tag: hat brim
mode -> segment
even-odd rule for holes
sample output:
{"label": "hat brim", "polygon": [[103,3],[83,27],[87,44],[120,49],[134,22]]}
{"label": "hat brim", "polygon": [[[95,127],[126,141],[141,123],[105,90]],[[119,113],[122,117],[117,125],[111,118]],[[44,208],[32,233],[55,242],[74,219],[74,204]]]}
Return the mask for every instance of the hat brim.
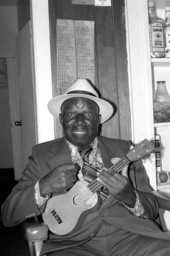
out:
{"label": "hat brim", "polygon": [[47,106],[50,113],[55,116],[58,117],[61,112],[61,106],[65,100],[72,98],[78,98],[76,97],[86,98],[90,99],[97,103],[98,107],[99,106],[101,117],[101,123],[103,123],[107,121],[113,114],[114,110],[113,106],[108,102],[104,100],[93,96],[83,94],[79,94],[75,93],[77,94],[66,94],[57,96],[50,100]]}

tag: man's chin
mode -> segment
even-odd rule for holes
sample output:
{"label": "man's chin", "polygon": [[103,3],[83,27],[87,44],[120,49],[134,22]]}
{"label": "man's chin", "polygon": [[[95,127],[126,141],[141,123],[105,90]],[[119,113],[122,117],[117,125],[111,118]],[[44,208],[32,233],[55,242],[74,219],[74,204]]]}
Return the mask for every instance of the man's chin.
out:
{"label": "man's chin", "polygon": [[74,136],[74,139],[72,143],[77,146],[80,147],[82,147],[88,144],[89,144],[89,138],[88,140],[87,135],[83,136]]}

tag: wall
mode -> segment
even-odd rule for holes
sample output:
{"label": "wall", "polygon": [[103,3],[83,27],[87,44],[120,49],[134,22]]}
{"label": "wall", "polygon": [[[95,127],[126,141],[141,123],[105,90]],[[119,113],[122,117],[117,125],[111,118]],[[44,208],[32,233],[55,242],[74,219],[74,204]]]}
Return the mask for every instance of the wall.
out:
{"label": "wall", "polygon": [[8,50],[8,49],[12,50],[16,48],[15,43],[15,39],[17,32],[18,28],[17,19],[17,7],[11,6],[5,7],[7,6],[0,6],[0,39],[1,37],[0,44],[0,50]]}
{"label": "wall", "polygon": [[23,0],[25,1],[22,0],[22,3],[21,5],[18,5],[18,11],[17,9],[18,15],[18,30],[20,31],[26,24],[30,19],[30,4],[29,2],[31,1],[27,0]]}
{"label": "wall", "polygon": [[[12,168],[13,166],[12,144],[11,132],[10,113],[9,108],[9,104],[8,87],[7,86],[5,87],[1,87],[0,92],[0,142],[1,140],[0,147],[0,168]],[[0,44],[0,57],[4,56],[5,54],[15,50],[16,48],[16,42],[15,42],[18,29],[17,18],[17,8],[13,6],[0,6],[0,39],[1,37]]]}

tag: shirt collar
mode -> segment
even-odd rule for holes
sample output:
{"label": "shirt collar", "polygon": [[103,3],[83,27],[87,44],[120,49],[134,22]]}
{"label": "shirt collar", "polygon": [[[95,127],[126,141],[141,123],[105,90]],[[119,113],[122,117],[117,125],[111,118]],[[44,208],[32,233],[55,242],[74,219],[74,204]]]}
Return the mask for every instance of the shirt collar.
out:
{"label": "shirt collar", "polygon": [[[83,162],[81,157],[78,151],[78,147],[71,143],[67,140],[66,141],[71,154],[72,162],[74,163],[78,163],[81,167],[83,164]],[[98,147],[98,141],[97,137],[89,144],[92,148],[92,153],[89,154],[92,155],[90,154],[95,155],[96,155]]]}
{"label": "shirt collar", "polygon": [[[92,143],[90,143],[91,148],[92,146],[92,150],[89,156],[89,164],[100,169],[102,169],[104,166],[100,151],[99,147],[98,146],[98,139],[97,136]],[[83,160],[78,151],[78,147],[74,145],[66,140],[68,147],[70,151],[71,157],[73,163],[77,163],[82,169],[83,164]]]}
{"label": "shirt collar", "polygon": [[[66,140],[68,147],[71,152],[76,153],[78,152],[78,147],[73,144],[67,140]],[[98,141],[97,137],[88,145],[90,146],[94,149],[92,150],[97,149],[98,145]]]}

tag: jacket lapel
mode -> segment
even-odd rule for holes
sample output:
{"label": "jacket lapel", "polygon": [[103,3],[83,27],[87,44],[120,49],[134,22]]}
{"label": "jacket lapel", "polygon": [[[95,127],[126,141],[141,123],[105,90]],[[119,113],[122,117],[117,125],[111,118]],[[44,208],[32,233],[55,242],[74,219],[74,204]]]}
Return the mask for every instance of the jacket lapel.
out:
{"label": "jacket lapel", "polygon": [[117,151],[116,148],[111,147],[113,148],[109,150],[108,150],[102,141],[100,137],[98,139],[99,143],[99,147],[101,155],[104,165],[107,169],[111,167],[112,165],[111,160],[114,156],[115,152]]}
{"label": "jacket lapel", "polygon": [[54,144],[53,148],[51,148],[51,157],[48,162],[48,167],[49,165],[50,170],[52,170],[58,166],[68,163],[72,163],[71,158],[71,156],[66,142],[64,138]]}

